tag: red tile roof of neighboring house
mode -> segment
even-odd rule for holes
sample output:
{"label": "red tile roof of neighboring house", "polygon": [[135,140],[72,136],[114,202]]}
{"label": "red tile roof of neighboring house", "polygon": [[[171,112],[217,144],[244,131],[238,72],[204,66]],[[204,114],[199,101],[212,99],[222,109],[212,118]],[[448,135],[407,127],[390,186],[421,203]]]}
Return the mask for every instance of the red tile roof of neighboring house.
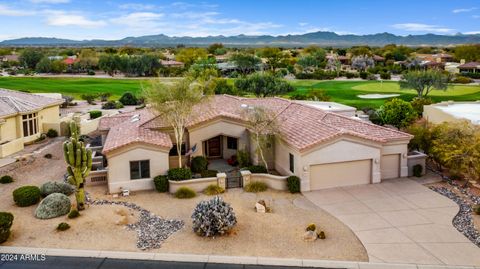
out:
{"label": "red tile roof of neighboring house", "polygon": [[64,63],[68,65],[71,65],[77,62],[77,59],[69,58],[67,58],[63,60]]}
{"label": "red tile roof of neighboring house", "polygon": [[462,65],[459,65],[458,68],[463,69],[470,69],[479,68],[480,66],[480,62],[469,62]]}
{"label": "red tile roof of neighboring house", "polygon": [[[242,111],[250,106],[262,106],[268,108],[277,117],[282,139],[295,148],[300,151],[306,150],[323,142],[344,135],[349,135],[377,142],[384,143],[394,140],[402,140],[411,139],[411,135],[363,121],[351,118],[281,98],[245,98],[227,95],[217,95],[206,102],[193,108],[193,115],[199,115],[190,119],[187,124],[187,129],[218,118],[226,118],[243,122]],[[136,111],[141,120],[136,123],[128,123],[134,113],[117,115],[101,119],[99,129],[104,130],[110,129],[104,148],[104,153],[125,145],[143,139],[143,142],[168,147],[171,143],[170,138],[158,128],[170,128],[161,118],[157,116],[149,109],[143,109],[143,111]],[[113,131],[115,136],[109,135]],[[122,127],[118,130],[117,125]],[[131,129],[141,129],[135,131]]]}

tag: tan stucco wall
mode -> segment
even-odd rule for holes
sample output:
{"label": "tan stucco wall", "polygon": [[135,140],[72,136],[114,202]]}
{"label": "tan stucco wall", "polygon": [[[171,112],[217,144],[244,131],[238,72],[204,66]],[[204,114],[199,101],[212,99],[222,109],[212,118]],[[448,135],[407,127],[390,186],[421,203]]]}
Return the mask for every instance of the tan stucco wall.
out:
{"label": "tan stucco wall", "polygon": [[0,158],[3,158],[10,155],[15,153],[23,149],[24,147],[23,139],[21,138],[17,138],[19,139],[10,140],[8,143],[0,144]]}
{"label": "tan stucco wall", "polygon": [[[156,149],[152,146],[140,144],[136,144],[111,152],[107,154],[108,164],[108,177],[109,193],[116,193],[120,191],[120,187],[133,191],[153,189],[154,188],[153,179],[156,176],[165,174],[169,168],[168,153],[167,149]],[[130,177],[130,161],[137,161],[140,160],[150,160],[150,178],[131,180]]]}
{"label": "tan stucco wall", "polygon": [[4,121],[5,122],[0,124],[0,143],[17,139],[19,137],[17,133],[17,116],[12,116],[14,117],[10,117],[3,119]]}
{"label": "tan stucco wall", "polygon": [[187,180],[177,181],[173,181],[169,180],[169,192],[171,193],[175,193],[179,188],[183,187],[187,187],[195,191],[196,192],[201,192],[210,185],[217,185],[217,178],[215,177],[211,177],[209,178],[202,178]]}
{"label": "tan stucco wall", "polygon": [[[242,125],[240,123],[231,121],[224,119],[220,119],[213,121],[195,128],[189,128],[189,134],[190,148],[197,144],[197,151],[191,156],[201,156],[205,155],[202,142],[214,137],[221,135],[233,137],[238,138],[238,149],[246,149],[248,146],[248,134],[246,128]],[[226,150],[226,137],[224,147]],[[228,158],[230,156],[224,156],[224,158]]]}
{"label": "tan stucco wall", "polygon": [[252,173],[250,178],[252,182],[262,182],[266,184],[269,188],[276,190],[287,190],[287,184],[286,182],[287,176],[278,176],[269,174],[257,173]]}
{"label": "tan stucco wall", "polygon": [[43,109],[38,112],[38,122],[40,130],[41,133],[45,133],[50,129],[55,129],[59,134],[60,132],[60,117],[59,106],[57,105],[58,106],[53,106],[46,108]]}

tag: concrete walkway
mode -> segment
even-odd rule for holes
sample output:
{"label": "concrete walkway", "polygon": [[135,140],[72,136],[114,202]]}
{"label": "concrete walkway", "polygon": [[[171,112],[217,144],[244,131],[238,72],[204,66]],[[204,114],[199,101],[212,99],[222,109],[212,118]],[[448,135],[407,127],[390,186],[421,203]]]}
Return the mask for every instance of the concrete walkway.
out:
{"label": "concrete walkway", "polygon": [[452,224],[452,220],[459,210],[457,204],[445,197],[430,190],[424,186],[410,179],[395,179],[376,184],[338,188],[311,192],[303,194],[315,205],[327,211],[349,226],[362,242],[367,250],[371,262],[402,263],[453,265],[480,266],[480,249],[454,228]]}

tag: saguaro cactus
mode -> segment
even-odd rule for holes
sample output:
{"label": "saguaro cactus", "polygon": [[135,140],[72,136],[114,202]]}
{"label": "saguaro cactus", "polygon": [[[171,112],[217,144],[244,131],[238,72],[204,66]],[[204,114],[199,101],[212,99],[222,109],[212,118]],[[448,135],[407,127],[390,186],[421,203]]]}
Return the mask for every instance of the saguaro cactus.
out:
{"label": "saguaro cactus", "polygon": [[79,140],[79,134],[77,124],[74,122],[70,122],[70,139],[64,142],[63,147],[65,160],[68,166],[67,171],[69,175],[68,178],[69,183],[76,186],[76,190],[75,194],[77,203],[77,209],[82,211],[85,207],[85,198],[84,185],[85,179],[88,175],[91,169],[92,163],[92,154],[91,150],[85,148],[84,142]]}

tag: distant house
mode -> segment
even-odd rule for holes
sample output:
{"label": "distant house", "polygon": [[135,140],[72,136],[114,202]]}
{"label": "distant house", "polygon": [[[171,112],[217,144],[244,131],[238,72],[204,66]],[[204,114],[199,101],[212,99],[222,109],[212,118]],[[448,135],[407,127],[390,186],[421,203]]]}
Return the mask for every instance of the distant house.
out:
{"label": "distant house", "polygon": [[373,59],[375,62],[376,63],[385,62],[385,58],[381,56],[377,55],[373,55]]}
{"label": "distant house", "polygon": [[160,62],[162,66],[167,67],[183,68],[184,67],[184,63],[182,62],[177,61],[173,60],[161,60]]}
{"label": "distant house", "polygon": [[423,117],[428,121],[435,124],[440,124],[444,122],[451,122],[461,120],[467,120],[475,124],[480,125],[480,101],[466,102],[460,102],[447,101],[439,103],[425,106],[424,107]]}
{"label": "distant house", "polygon": [[25,93],[23,92],[0,89],[0,158],[13,154],[23,149],[24,145],[32,142],[39,138],[42,133],[46,133],[50,129],[54,129],[60,132],[59,106],[65,101],[62,99],[57,99],[34,94]]}
{"label": "distant house", "polygon": [[57,55],[55,56],[48,56],[48,59],[53,61],[56,60],[61,60],[65,57]]}
{"label": "distant house", "polygon": [[457,68],[459,69],[460,73],[464,72],[471,73],[480,73],[480,62],[470,62],[458,66]]}
{"label": "distant house", "polygon": [[436,54],[417,54],[414,56],[422,61],[434,62],[441,63],[451,62],[455,59],[454,58],[452,55],[444,53],[440,53]]}
{"label": "distant house", "polygon": [[78,60],[75,58],[67,58],[63,60],[64,63],[70,66],[71,65],[75,64]]}
{"label": "distant house", "polygon": [[19,62],[19,55],[15,54],[10,54],[12,55],[8,55],[0,56],[0,60],[4,62]]}

